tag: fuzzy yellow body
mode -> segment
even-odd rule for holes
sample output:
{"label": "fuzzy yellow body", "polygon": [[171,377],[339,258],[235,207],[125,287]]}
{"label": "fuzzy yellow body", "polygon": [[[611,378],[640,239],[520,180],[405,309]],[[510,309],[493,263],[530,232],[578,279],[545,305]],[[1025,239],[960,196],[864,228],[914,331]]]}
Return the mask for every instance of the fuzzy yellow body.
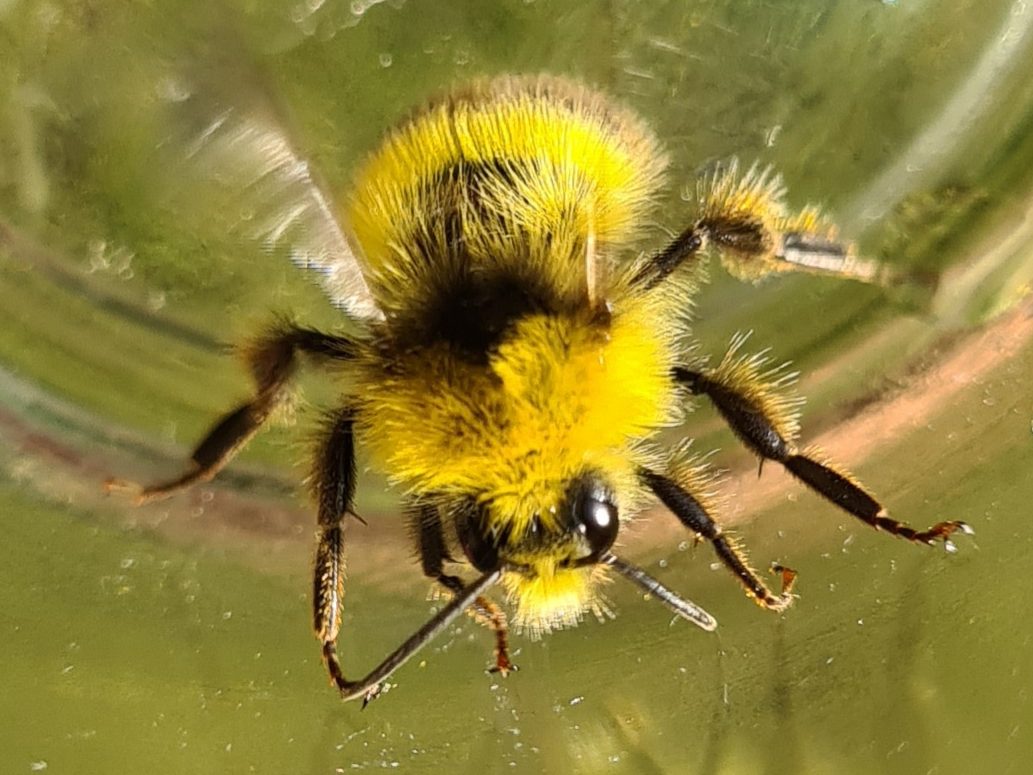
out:
{"label": "fuzzy yellow body", "polygon": [[[317,271],[330,297],[357,325],[355,336],[329,334],[290,323],[277,323],[243,351],[257,387],[252,398],[219,418],[195,449],[187,473],[146,487],[110,479],[109,489],[138,489],[138,503],[155,500],[214,477],[277,411],[288,405],[300,357],[348,366],[349,384],[317,444],[311,479],[319,529],[313,576],[313,623],[330,679],[345,699],[374,698],[389,675],[467,610],[495,632],[495,672],[511,671],[505,614],[485,593],[501,582],[522,628],[536,635],[609,610],[598,590],[612,571],[652,596],[679,617],[709,631],[718,625],[712,616],[613,552],[621,525],[652,498],[661,501],[690,532],[707,541],[750,598],[772,611],[790,606],[795,572],[780,566],[782,592],[771,591],[713,516],[712,474],[681,446],[653,443],[657,432],[680,421],[682,403],[704,395],[744,445],[761,459],[777,462],[809,488],[869,525],[921,544],[940,540],[953,552],[952,534],[972,532],[963,521],[941,522],[922,532],[894,519],[849,473],[796,445],[798,400],[787,388],[796,376],[761,354],[739,354],[748,336],[736,335],[725,357],[712,368],[694,354],[687,328],[701,263],[714,254],[731,273],[747,280],[790,269],[873,278],[878,265],[857,258],[813,206],[793,214],[784,204],[782,182],[770,169],[727,164],[699,181],[694,221],[660,250],[642,254],[637,244],[663,176],[666,161],[653,135],[639,119],[581,84],[549,77],[506,77],[472,84],[416,112],[391,132],[361,171],[340,220],[283,133],[262,117],[222,115],[191,146],[190,158],[246,171],[265,247],[289,244],[294,262]],[[344,593],[345,525],[355,491],[357,449],[403,493],[422,570],[455,597],[364,677],[349,680],[337,653]],[[469,582],[447,566],[463,557],[480,576]]]}
{"label": "fuzzy yellow body", "polygon": [[[642,227],[665,164],[654,138],[638,120],[583,87],[555,79],[511,79],[481,84],[422,111],[391,134],[360,175],[348,214],[366,259],[372,291],[388,320],[358,362],[356,391],[359,447],[410,496],[439,498],[472,492],[486,505],[491,530],[515,545],[536,522],[552,530],[568,483],[583,470],[602,471],[613,487],[622,516],[633,513],[641,497],[635,470],[652,459],[646,440],[681,416],[669,373],[681,354],[687,295],[676,287],[645,297],[628,292],[628,247]],[[491,279],[495,274],[518,276],[555,302],[552,310],[522,315],[480,359],[444,340],[409,347],[404,331],[433,325],[418,319],[428,296],[439,292],[442,279],[462,274]],[[561,568],[562,552],[530,552],[519,559],[535,573],[507,575],[504,581],[517,608],[517,622],[536,632],[575,621],[592,605],[600,568]],[[586,295],[586,250],[602,251],[604,310],[594,306]]]}
{"label": "fuzzy yellow body", "polygon": [[580,84],[554,78],[505,77],[476,83],[424,108],[394,130],[367,162],[357,179],[345,216],[362,248],[364,269],[380,308],[388,312],[409,310],[430,273],[440,273],[453,248],[447,241],[458,227],[471,260],[494,268],[514,260],[529,266],[555,288],[581,288],[584,281],[584,244],[591,229],[600,249],[621,248],[638,233],[662,182],[667,161],[650,129],[634,115]]}

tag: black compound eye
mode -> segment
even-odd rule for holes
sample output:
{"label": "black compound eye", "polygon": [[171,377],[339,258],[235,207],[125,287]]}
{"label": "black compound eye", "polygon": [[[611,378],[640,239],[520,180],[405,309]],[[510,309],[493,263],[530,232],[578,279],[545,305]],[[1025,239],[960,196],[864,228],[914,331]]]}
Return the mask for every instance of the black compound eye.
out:
{"label": "black compound eye", "polygon": [[456,515],[456,527],[460,543],[467,558],[476,569],[482,572],[487,572],[497,569],[500,565],[498,542],[486,529],[486,522],[480,508],[473,502],[465,503]]}
{"label": "black compound eye", "polygon": [[599,497],[593,493],[583,493],[575,500],[574,509],[575,530],[584,537],[588,545],[589,553],[586,557],[580,559],[578,563],[595,563],[612,545],[616,538],[619,525],[618,512],[616,506],[608,500]]}

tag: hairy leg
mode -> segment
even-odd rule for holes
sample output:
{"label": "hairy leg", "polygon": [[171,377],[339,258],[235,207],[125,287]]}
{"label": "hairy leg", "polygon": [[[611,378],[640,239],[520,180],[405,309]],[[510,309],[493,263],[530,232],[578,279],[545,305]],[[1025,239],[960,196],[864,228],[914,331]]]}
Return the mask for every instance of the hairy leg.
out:
{"label": "hairy leg", "polygon": [[246,348],[245,356],[256,385],[256,392],[251,400],[235,408],[216,422],[191,454],[191,468],[176,478],[146,486],[111,478],[104,485],[109,491],[120,490],[136,491],[137,503],[143,503],[164,498],[198,483],[211,480],[254,436],[271,415],[289,399],[291,380],[299,365],[299,354],[303,353],[321,360],[347,360],[353,357],[354,345],[350,340],[309,329],[283,324],[273,328]]}
{"label": "hairy leg", "polygon": [[694,395],[707,396],[739,439],[761,459],[779,462],[797,478],[827,500],[875,528],[911,541],[929,544],[942,539],[949,551],[955,548],[949,537],[956,532],[971,533],[971,527],[959,521],[942,521],[925,530],[918,530],[889,516],[883,505],[847,472],[808,453],[799,451],[793,442],[796,429],[794,406],[779,391],[779,379],[767,379],[759,372],[764,360],[757,357],[737,359],[734,352],[744,340],[740,338],[720,365],[715,369],[697,370],[678,368],[674,370],[674,379]]}
{"label": "hairy leg", "polygon": [[[444,573],[444,562],[451,560],[446,547],[443,530],[438,509],[430,504],[422,504],[416,507],[412,516],[423,573],[438,582],[454,596],[460,595],[466,587],[459,577]],[[478,622],[490,628],[495,636],[495,664],[490,671],[500,673],[504,676],[518,669],[510,660],[508,652],[508,628],[505,614],[498,605],[485,596],[479,596],[468,610]]]}
{"label": "hairy leg", "polygon": [[639,469],[639,478],[682,523],[696,534],[710,542],[722,563],[736,576],[748,595],[763,607],[780,612],[793,602],[792,588],[795,577],[795,571],[775,565],[772,569],[782,575],[782,592],[777,595],[772,592],[749,565],[744,552],[731,542],[697,498],[672,479],[648,469]]}

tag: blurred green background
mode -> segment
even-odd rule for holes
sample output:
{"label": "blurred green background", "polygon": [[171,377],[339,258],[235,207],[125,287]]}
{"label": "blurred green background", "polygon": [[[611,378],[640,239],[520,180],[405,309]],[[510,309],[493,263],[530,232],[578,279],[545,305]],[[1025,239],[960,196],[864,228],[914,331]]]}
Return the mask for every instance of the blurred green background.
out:
{"label": "blurred green background", "polygon": [[[1033,554],[1027,519],[1033,495],[1033,305],[1033,6],[1002,0],[587,2],[431,2],[0,0],[0,735],[0,772],[328,773],[399,768],[402,772],[921,773],[1026,772],[1033,757],[1029,599]],[[249,202],[191,177],[177,125],[182,103],[276,114],[330,191],[339,192],[385,128],[426,97],[474,74],[548,71],[581,77],[612,93],[648,118],[672,154],[670,194],[657,211],[657,240],[689,218],[684,195],[701,168],[730,156],[773,163],[784,173],[793,203],[822,202],[864,254],[893,268],[886,287],[797,275],[748,286],[717,269],[699,301],[698,337],[717,355],[740,329],[804,371],[804,441],[818,441],[880,494],[896,516],[919,526],[962,517],[978,531],[953,556],[880,536],[813,497],[773,465],[762,474],[704,407],[685,431],[730,471],[723,522],[736,526],[759,568],[776,559],[800,570],[798,605],[779,618],[752,606],[705,546],[693,549],[670,516],[652,512],[627,531],[624,553],[716,615],[718,633],[696,632],[620,585],[608,592],[620,615],[535,642],[514,636],[521,671],[504,681],[482,673],[491,652],[488,633],[464,620],[395,676],[392,690],[362,713],[329,690],[308,621],[313,520],[301,486],[308,435],[334,395],[333,379],[306,376],[296,424],[264,433],[215,484],[140,510],[102,494],[99,483],[110,474],[153,480],[175,472],[212,419],[248,393],[248,382],[228,348],[278,312],[315,326],[348,329],[312,283],[279,252],[264,253],[242,235]],[[346,664],[370,666],[426,619],[433,606],[382,479],[364,476],[351,548],[342,654]]]}

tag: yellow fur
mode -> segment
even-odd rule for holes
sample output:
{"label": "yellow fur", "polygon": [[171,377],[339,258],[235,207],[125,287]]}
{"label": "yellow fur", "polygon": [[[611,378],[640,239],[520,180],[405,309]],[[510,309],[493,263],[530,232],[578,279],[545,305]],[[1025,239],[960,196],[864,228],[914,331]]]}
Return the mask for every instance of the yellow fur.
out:
{"label": "yellow fur", "polygon": [[[590,229],[600,250],[622,247],[635,237],[662,181],[666,160],[650,130],[637,118],[582,85],[545,76],[482,81],[431,105],[391,133],[359,174],[346,214],[365,257],[365,267],[378,303],[385,312],[404,309],[413,287],[422,287],[422,258],[413,241],[439,238],[441,221],[449,216],[461,222],[465,245],[475,259],[487,265],[531,261],[556,287],[584,285],[582,254]],[[471,185],[469,175],[477,175],[476,187]]]}
{"label": "yellow fur", "polygon": [[[688,361],[687,321],[695,288],[693,275],[673,275],[645,294],[634,278],[638,263],[630,250],[647,217],[666,164],[655,138],[639,119],[580,85],[557,78],[508,78],[479,82],[427,107],[396,128],[365,164],[348,204],[348,219],[362,251],[364,272],[385,322],[371,325],[371,337],[357,348],[353,399],[358,447],[410,497],[450,504],[472,497],[508,567],[502,582],[516,608],[516,623],[535,634],[575,623],[588,611],[605,612],[596,590],[607,574],[607,564],[576,565],[584,550],[570,523],[570,484],[588,473],[604,482],[622,520],[635,513],[645,498],[639,468],[670,465],[694,481],[700,476],[649,444],[659,429],[680,421],[680,398],[670,373]],[[700,187],[700,219],[759,221],[764,245],[775,243],[779,226],[788,222],[777,177],[753,169],[740,179],[733,167]],[[487,327],[480,318],[458,318],[459,335],[425,337],[457,309],[477,302],[489,316],[496,305],[526,303],[520,314],[507,317],[498,339],[472,353],[460,345],[465,328]],[[787,436],[794,430],[790,411],[760,382],[761,361],[735,358],[734,350],[717,371],[772,410]],[[519,294],[547,296],[549,309],[540,311]],[[816,213],[808,211],[796,220],[817,223]]]}
{"label": "yellow fur", "polygon": [[[476,491],[497,534],[506,530],[515,543],[537,519],[546,530],[553,530],[570,480],[587,470],[602,471],[612,486],[621,514],[630,514],[642,498],[635,469],[650,460],[641,443],[679,418],[678,402],[668,374],[681,355],[686,294],[664,292],[647,299],[629,292],[624,272],[604,273],[604,296],[612,306],[608,327],[592,324],[597,311],[584,302],[589,244],[610,264],[634,240],[648,214],[667,163],[654,137],[639,119],[579,84],[545,76],[480,82],[422,110],[390,134],[360,172],[347,211],[374,295],[389,319],[411,315],[459,260],[489,273],[512,271],[531,277],[571,304],[567,315],[532,314],[522,318],[482,365],[441,343],[386,359],[377,344],[359,355],[356,389],[358,444],[405,492],[438,498]],[[517,608],[516,622],[536,633],[576,621],[597,603],[593,591],[606,570],[558,568],[558,557],[540,553],[520,558],[535,574],[507,574],[505,586]],[[461,231],[463,255],[456,258],[448,229]]]}
{"label": "yellow fur", "polygon": [[668,377],[678,352],[673,330],[668,338],[656,334],[666,323],[661,315],[642,303],[616,312],[606,338],[576,320],[534,315],[519,322],[514,333],[490,359],[487,371],[440,346],[388,367],[374,359],[360,375],[359,395],[362,443],[377,464],[410,492],[447,494],[475,490],[509,516],[514,532],[523,533],[535,514],[548,523],[568,481],[582,470],[593,466],[611,474],[617,494],[635,491],[636,444],[678,419],[678,405]]}
{"label": "yellow fur", "polygon": [[504,577],[503,584],[517,611],[514,623],[535,637],[560,628],[576,625],[588,610],[600,618],[609,613],[609,609],[599,597],[597,586],[607,580],[606,567],[597,565],[585,568],[562,568],[554,557],[535,557],[536,574],[531,579],[511,573]]}
{"label": "yellow fur", "polygon": [[805,401],[791,389],[799,373],[790,371],[788,362],[771,367],[771,360],[767,350],[750,355],[743,355],[739,352],[749,337],[748,333],[734,336],[727,352],[716,368],[707,372],[711,378],[735,390],[768,418],[776,432],[788,442],[792,442],[799,434],[799,410]]}
{"label": "yellow fur", "polygon": [[[276,126],[254,117],[220,118],[197,137],[198,159],[260,167],[247,192],[263,207],[256,234],[267,248],[289,245],[295,263],[322,273],[324,287],[356,327],[345,337],[281,321],[241,349],[256,385],[253,399],[221,417],[196,448],[186,474],[146,487],[109,479],[109,490],[136,490],[138,504],[162,498],[215,476],[274,413],[291,407],[293,378],[303,357],[328,365],[347,364],[341,403],[326,419],[309,480],[318,503],[318,540],[313,587],[314,622],[328,674],[345,699],[374,697],[392,673],[465,610],[495,630],[497,672],[510,672],[506,615],[486,594],[496,582],[509,596],[517,626],[535,636],[610,612],[600,590],[613,572],[659,600],[674,613],[708,631],[717,627],[712,616],[615,554],[622,525],[651,500],[664,502],[687,527],[712,542],[718,556],[760,605],[781,611],[792,602],[793,571],[782,568],[783,593],[773,595],[719,526],[713,474],[685,444],[665,447],[656,436],[681,420],[683,402],[706,395],[745,444],[764,459],[776,460],[818,493],[877,527],[926,544],[968,527],[948,521],[921,533],[888,518],[880,504],[844,472],[795,450],[797,398],[782,389],[793,379],[782,367],[770,368],[767,354],[739,355],[746,336],[739,336],[715,368],[696,356],[688,332],[694,297],[711,253],[742,278],[795,268],[873,278],[877,265],[856,259],[814,207],[790,214],[779,177],[756,166],[741,175],[734,163],[700,182],[694,222],[666,245],[642,253],[638,244],[667,163],[653,134],[639,118],[578,83],[539,75],[479,81],[417,111],[392,131],[366,162],[338,222],[305,165]],[[422,571],[458,596],[361,680],[347,680],[337,651],[344,572],[344,529],[356,487],[356,450],[403,492]],[[468,585],[449,565],[465,558],[480,577]]]}
{"label": "yellow fur", "polygon": [[727,248],[721,253],[722,263],[729,273],[740,279],[753,281],[775,272],[797,271],[801,268],[777,259],[783,236],[787,234],[805,235],[811,239],[835,241],[837,229],[823,215],[819,207],[808,205],[798,212],[789,211],[784,201],[786,192],[781,178],[769,167],[752,166],[744,173],[740,173],[738,162],[734,161],[700,180],[697,186],[697,201],[701,221],[736,221],[756,224],[764,237],[762,249],[743,252]]}

